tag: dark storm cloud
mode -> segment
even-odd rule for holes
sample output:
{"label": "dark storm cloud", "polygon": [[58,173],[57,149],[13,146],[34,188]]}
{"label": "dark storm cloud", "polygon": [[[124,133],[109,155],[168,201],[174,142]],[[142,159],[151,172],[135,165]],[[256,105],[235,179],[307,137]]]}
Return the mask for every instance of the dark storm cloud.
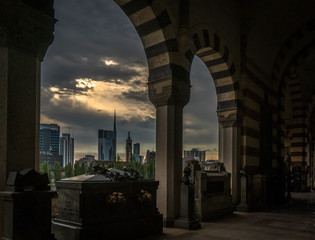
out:
{"label": "dark storm cloud", "polygon": [[[74,136],[78,144],[88,146],[94,146],[96,149],[97,143],[97,135],[98,129],[113,130],[113,113],[109,113],[102,111],[90,109],[83,104],[78,102],[74,103],[69,101],[63,101],[61,105],[51,104],[51,95],[42,94],[42,114],[46,117],[52,120],[61,121],[63,127],[60,129],[64,132],[68,132],[68,126],[72,129],[70,132],[74,131]],[[142,143],[154,143],[155,139],[155,119],[148,117],[144,117],[140,115],[136,117],[135,116],[121,115],[117,111],[117,120],[118,142],[119,145],[124,145],[127,134],[128,131],[132,131],[133,138]],[[44,109],[50,109],[47,111]]]}
{"label": "dark storm cloud", "polygon": [[[147,64],[144,50],[140,38],[125,13],[111,0],[95,0],[91,1],[81,0],[55,0],[55,6],[57,22],[55,28],[55,41],[49,48],[42,65],[42,87],[41,108],[42,118],[48,121],[57,122],[62,126],[62,131],[67,132],[71,126],[75,139],[75,145],[82,147],[81,151],[85,151],[84,146],[94,152],[97,147],[97,129],[104,129],[111,130],[113,125],[113,114],[108,112],[111,107],[112,102],[102,102],[91,109],[91,103],[75,100],[75,97],[85,96],[88,100],[93,97],[93,86],[76,87],[78,83],[76,79],[90,79],[119,87],[124,90],[110,91],[104,87],[104,95],[93,102],[105,100],[108,95],[120,104],[130,103],[130,112],[117,112],[118,143],[123,150],[128,131],[131,131],[133,142],[137,142],[155,145],[155,128],[154,109],[148,99],[146,82]],[[197,145],[213,144],[217,142],[216,94],[214,90],[213,82],[208,71],[200,60],[196,59],[193,64],[191,76],[192,80],[191,100],[184,110],[185,131],[184,136],[184,144]],[[105,60],[113,62],[107,66]],[[210,145],[208,148],[213,149]]]}
{"label": "dark storm cloud", "polygon": [[[117,84],[122,84],[117,79],[127,81],[132,78],[139,75],[138,71],[124,66],[132,67],[137,65],[147,67],[144,52],[140,39],[130,21],[120,8],[111,0],[106,1],[102,0],[87,1],[79,0],[69,0],[65,1],[55,1],[56,17],[58,21],[55,28],[55,39],[53,44],[49,48],[43,63],[43,69],[42,86],[57,86],[69,88],[75,88],[75,84],[74,80],[77,78],[90,78],[101,81],[117,81]],[[101,58],[108,58],[120,63],[116,66],[106,66],[101,60]]]}
{"label": "dark storm cloud", "polygon": [[121,93],[123,97],[127,100],[134,100],[144,102],[149,101],[148,96],[148,94],[146,92],[142,91],[130,91],[126,92],[123,92]]}

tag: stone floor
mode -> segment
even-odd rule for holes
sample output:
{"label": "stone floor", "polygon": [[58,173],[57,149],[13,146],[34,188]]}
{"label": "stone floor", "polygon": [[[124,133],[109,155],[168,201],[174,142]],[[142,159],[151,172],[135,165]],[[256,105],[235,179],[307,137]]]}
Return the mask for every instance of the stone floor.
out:
{"label": "stone floor", "polygon": [[292,193],[292,199],[286,206],[279,209],[270,210],[263,212],[246,213],[234,212],[233,216],[228,217],[212,222],[203,222],[200,230],[191,231],[187,230],[172,228],[164,228],[164,232],[162,235],[140,238],[143,240],[151,239],[152,240],[162,240],[166,239],[179,240],[195,240],[202,239],[225,240],[307,240],[315,239],[315,192],[309,193]]}

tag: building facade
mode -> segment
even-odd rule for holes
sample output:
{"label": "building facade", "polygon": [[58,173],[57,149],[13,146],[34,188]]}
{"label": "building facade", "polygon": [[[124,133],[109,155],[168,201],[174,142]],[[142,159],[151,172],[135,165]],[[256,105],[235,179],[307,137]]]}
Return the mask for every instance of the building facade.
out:
{"label": "building facade", "polygon": [[115,140],[115,135],[114,131],[108,130],[98,130],[98,160],[103,160],[112,161],[114,160],[115,152],[114,143],[116,139]]}
{"label": "building facade", "polygon": [[145,159],[146,163],[150,163],[151,161],[155,160],[156,156],[156,152],[154,151],[147,150],[146,157],[146,161]]}
{"label": "building facade", "polygon": [[63,164],[63,156],[61,155],[54,155],[50,153],[41,152],[40,155],[41,163],[47,162],[50,167],[54,167],[57,162],[62,166]]}
{"label": "building facade", "polygon": [[128,136],[126,140],[126,162],[130,162],[132,159],[132,140],[130,136],[130,132],[128,132]]}
{"label": "building facade", "polygon": [[201,151],[198,149],[194,148],[191,150],[184,150],[184,158],[189,157],[194,157],[196,161],[197,160],[201,162],[204,162],[205,160],[206,155],[206,151]]}
{"label": "building facade", "polygon": [[74,138],[71,138],[70,134],[66,133],[63,133],[61,138],[60,139],[60,155],[64,156],[63,157],[62,167],[64,167],[69,164],[71,164],[72,167],[74,163]]}
{"label": "building facade", "polygon": [[116,152],[117,140],[116,121],[116,110],[114,113],[114,117],[113,130],[105,130],[99,129],[98,132],[98,160],[103,160],[112,161],[116,160]]}
{"label": "building facade", "polygon": [[40,124],[40,152],[49,153],[55,155],[59,155],[59,145],[60,131],[60,127],[56,124]]}
{"label": "building facade", "polygon": [[135,143],[133,146],[133,157],[136,162],[141,162],[140,155],[140,143]]}
{"label": "building facade", "polygon": [[59,153],[60,143],[60,127],[56,124],[40,124],[40,142],[39,146],[40,154],[40,164],[47,162],[49,166],[53,167],[57,161],[62,167],[62,157]]}

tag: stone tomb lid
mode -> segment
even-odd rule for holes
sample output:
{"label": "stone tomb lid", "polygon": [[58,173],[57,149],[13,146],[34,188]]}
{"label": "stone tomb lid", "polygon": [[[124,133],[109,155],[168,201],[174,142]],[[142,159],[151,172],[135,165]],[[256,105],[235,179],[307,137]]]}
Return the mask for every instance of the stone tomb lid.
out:
{"label": "stone tomb lid", "polygon": [[112,182],[111,180],[103,175],[99,174],[95,174],[87,175],[89,174],[84,174],[82,175],[76,176],[69,178],[62,179],[61,182],[66,182],[70,181],[79,182]]}

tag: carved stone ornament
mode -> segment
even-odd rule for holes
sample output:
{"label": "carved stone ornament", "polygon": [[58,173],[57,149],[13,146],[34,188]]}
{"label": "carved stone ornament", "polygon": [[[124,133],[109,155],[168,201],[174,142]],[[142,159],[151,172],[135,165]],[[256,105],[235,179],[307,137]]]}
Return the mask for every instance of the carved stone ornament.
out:
{"label": "carved stone ornament", "polygon": [[227,117],[223,115],[219,115],[218,117],[218,121],[221,127],[224,128],[229,127],[233,127],[237,125],[238,121],[238,115],[235,113],[231,114],[230,113]]}
{"label": "carved stone ornament", "polygon": [[167,105],[168,101],[170,98],[172,94],[172,86],[166,86],[162,88],[162,92],[161,93],[157,93],[156,89],[152,86],[149,85],[149,100],[156,106],[160,106]]}
{"label": "carved stone ornament", "polygon": [[149,100],[156,106],[154,107],[161,106],[162,106],[174,104],[181,106],[185,106],[189,101],[190,95],[190,85],[188,84],[178,84],[163,86],[161,92],[157,93],[157,91],[153,83],[151,86],[149,83]]}

